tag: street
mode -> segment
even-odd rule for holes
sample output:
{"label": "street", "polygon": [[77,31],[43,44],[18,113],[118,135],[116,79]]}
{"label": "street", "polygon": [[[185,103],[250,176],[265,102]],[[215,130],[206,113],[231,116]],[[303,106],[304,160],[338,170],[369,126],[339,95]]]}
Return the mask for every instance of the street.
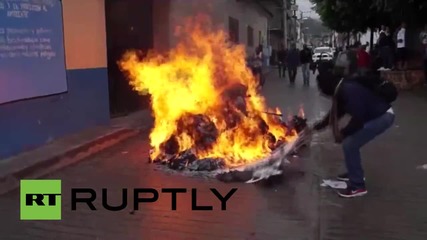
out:
{"label": "street", "polygon": [[[65,239],[75,240],[94,239],[178,239],[235,239],[262,240],[275,239],[306,240],[352,240],[397,239],[408,240],[427,239],[427,170],[417,170],[417,166],[427,164],[425,153],[426,124],[418,124],[427,120],[427,98],[424,92],[402,92],[394,107],[397,117],[393,128],[367,146],[362,153],[369,193],[365,197],[354,199],[341,199],[330,189],[320,187],[321,179],[331,178],[343,171],[341,147],[332,143],[330,130],[315,135],[311,147],[302,151],[299,157],[292,160],[293,168],[286,171],[281,180],[270,184],[227,184],[213,180],[185,177],[156,170],[147,162],[149,147],[147,133],[126,141],[77,164],[54,173],[45,178],[62,180],[62,221],[19,221],[19,189],[0,197],[0,239]],[[298,71],[296,86],[289,88],[287,81],[278,78],[275,69],[268,77],[264,91],[270,107],[279,106],[285,114],[296,114],[302,105],[307,119],[312,123],[329,109],[329,100],[322,98],[316,89],[314,76],[311,77],[311,85],[308,89],[302,86],[302,73]],[[119,205],[121,200],[121,189],[145,188],[178,188],[197,189],[197,202],[201,205],[213,205],[214,211],[191,211],[191,194],[178,194],[177,211],[171,211],[171,194],[159,194],[159,201],[152,203],[141,203],[139,211],[132,212],[133,202],[129,202],[127,211],[111,212],[101,208],[101,188],[107,188],[109,205]],[[70,188],[94,188],[99,195],[95,203],[99,210],[93,211],[83,205],[79,205],[77,211],[71,211]],[[226,211],[220,211],[220,201],[214,197],[209,188],[216,188],[224,195],[232,188],[239,188],[228,202]]]}

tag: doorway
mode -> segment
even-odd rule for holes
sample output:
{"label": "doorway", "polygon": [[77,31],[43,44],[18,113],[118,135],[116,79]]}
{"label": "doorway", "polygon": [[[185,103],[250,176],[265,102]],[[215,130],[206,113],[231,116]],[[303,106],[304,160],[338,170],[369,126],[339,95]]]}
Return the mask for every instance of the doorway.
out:
{"label": "doorway", "polygon": [[110,113],[111,117],[123,116],[136,111],[149,108],[149,97],[140,95],[132,89],[125,76],[120,70],[117,63],[126,51],[132,49],[137,49],[146,52],[153,47],[153,0],[105,0],[106,29],[107,41],[107,54],[109,86]]}

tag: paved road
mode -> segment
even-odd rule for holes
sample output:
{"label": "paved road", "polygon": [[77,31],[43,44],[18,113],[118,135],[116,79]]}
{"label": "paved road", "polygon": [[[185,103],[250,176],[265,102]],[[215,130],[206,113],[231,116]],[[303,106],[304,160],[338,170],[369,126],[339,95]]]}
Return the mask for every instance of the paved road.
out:
{"label": "paved road", "polygon": [[[332,240],[345,239],[399,239],[406,240],[427,239],[427,196],[425,192],[427,171],[415,170],[416,166],[427,162],[424,156],[424,135],[427,131],[426,124],[416,124],[427,119],[426,108],[427,102],[424,97],[404,94],[395,107],[398,117],[394,129],[363,151],[368,182],[369,194],[364,198],[349,200],[339,199],[331,190],[318,187],[322,178],[335,175],[340,169],[342,155],[338,146],[331,144],[328,132],[316,136],[310,149],[302,153],[301,159],[295,159],[294,169],[288,171],[281,181],[269,185],[225,184],[214,181],[183,177],[155,170],[152,165],[147,164],[148,145],[146,136],[141,136],[114,147],[79,164],[52,174],[48,178],[63,179],[63,220],[58,222],[50,221],[19,221],[19,197],[17,191],[0,197],[0,239],[168,239],[288,239],[295,240],[328,239]],[[131,201],[128,210],[115,213],[100,209],[94,212],[84,208],[70,212],[69,188],[90,187],[95,189],[108,188],[110,204],[120,204],[120,190],[124,188],[151,187],[157,188],[174,187],[198,188],[197,203],[215,206],[213,211],[191,211],[191,194],[178,196],[178,211],[171,211],[170,196],[161,194],[158,202],[141,205],[141,210],[131,214]],[[273,72],[264,91],[271,105],[278,105],[285,111],[296,112],[303,103],[307,117],[312,120],[327,109],[328,101],[321,98],[314,87],[304,88],[300,80],[292,89]],[[213,186],[223,194],[235,186],[239,189],[229,201],[227,211],[219,210],[220,205],[209,190]],[[101,206],[101,200],[96,199],[96,206]]]}

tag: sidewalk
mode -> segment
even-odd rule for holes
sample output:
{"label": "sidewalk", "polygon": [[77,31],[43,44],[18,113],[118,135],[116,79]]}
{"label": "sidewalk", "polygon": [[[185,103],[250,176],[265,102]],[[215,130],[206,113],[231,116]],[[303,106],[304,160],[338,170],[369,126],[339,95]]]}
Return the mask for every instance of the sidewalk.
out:
{"label": "sidewalk", "polygon": [[147,130],[150,126],[151,118],[148,111],[140,111],[121,118],[112,119],[109,126],[94,127],[56,140],[50,143],[31,151],[25,152],[7,159],[0,161],[0,195],[5,193],[19,186],[19,180],[26,178],[38,178],[67,166],[74,164],[90,156],[138,134],[141,130]]}

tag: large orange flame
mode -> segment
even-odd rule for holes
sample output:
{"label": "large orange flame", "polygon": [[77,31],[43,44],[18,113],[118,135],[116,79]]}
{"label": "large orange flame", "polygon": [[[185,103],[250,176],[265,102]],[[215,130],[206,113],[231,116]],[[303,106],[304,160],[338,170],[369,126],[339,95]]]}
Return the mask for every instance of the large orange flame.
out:
{"label": "large orange flame", "polygon": [[[150,137],[150,141],[153,148],[152,160],[162,153],[161,145],[173,136],[179,141],[179,151],[190,149],[196,152],[199,158],[224,158],[228,165],[247,163],[263,158],[271,152],[264,133],[260,130],[260,119],[264,120],[268,127],[269,131],[275,138],[290,141],[297,137],[296,133],[289,134],[277,118],[263,113],[267,111],[280,113],[279,109],[273,110],[267,109],[265,100],[257,91],[256,80],[246,65],[245,47],[241,45],[231,45],[227,40],[228,36],[221,30],[212,31],[208,21],[198,18],[197,21],[190,21],[180,30],[182,41],[166,55],[150,53],[142,60],[138,57],[138,53],[134,51],[127,52],[119,64],[121,69],[129,75],[130,83],[136,91],[141,92],[148,91],[151,97],[151,105],[155,121]],[[199,114],[204,115],[214,123],[219,133],[213,145],[208,148],[196,148],[195,137],[188,131],[182,131],[178,129],[180,125],[190,126],[192,120],[189,116]],[[239,84],[247,87],[248,96],[244,99],[246,103],[245,111],[232,111],[240,116],[236,125],[231,128],[227,125],[227,111],[223,110],[228,107],[225,92]]]}

